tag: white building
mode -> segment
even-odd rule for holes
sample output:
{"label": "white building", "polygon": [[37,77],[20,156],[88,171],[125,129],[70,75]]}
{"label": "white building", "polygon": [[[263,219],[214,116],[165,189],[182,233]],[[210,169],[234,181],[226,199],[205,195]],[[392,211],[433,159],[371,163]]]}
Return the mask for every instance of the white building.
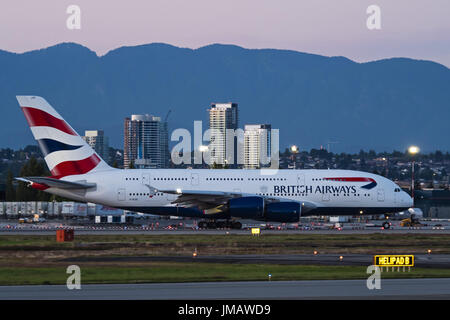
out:
{"label": "white building", "polygon": [[255,169],[271,165],[270,164],[271,146],[271,125],[267,124],[259,124],[255,125],[245,125],[244,136],[244,169]]}
{"label": "white building", "polygon": [[87,130],[82,138],[92,147],[101,158],[107,162],[109,162],[109,147],[108,138],[104,136],[104,132],[101,130]]}
{"label": "white building", "polygon": [[[209,127],[211,131],[211,140],[209,148],[210,150],[210,164],[214,164],[214,163],[223,165],[226,164],[226,153],[227,139],[226,130],[231,129],[236,130],[238,127],[238,104],[229,102],[230,103],[213,103],[208,111],[209,111]],[[237,145],[236,141],[233,141],[234,145],[234,156],[233,163],[236,164],[236,151]],[[229,144],[232,141],[228,141]]]}

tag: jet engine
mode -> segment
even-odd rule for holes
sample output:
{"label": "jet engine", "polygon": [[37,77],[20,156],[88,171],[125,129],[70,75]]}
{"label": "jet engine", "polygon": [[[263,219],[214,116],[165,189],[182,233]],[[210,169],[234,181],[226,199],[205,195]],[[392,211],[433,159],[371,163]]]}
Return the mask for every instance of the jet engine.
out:
{"label": "jet engine", "polygon": [[267,203],[262,197],[252,196],[250,197],[245,197],[230,199],[228,203],[228,213],[231,217],[235,217],[245,219],[264,220],[278,222],[298,222],[301,214],[301,205],[296,202],[279,202]]}

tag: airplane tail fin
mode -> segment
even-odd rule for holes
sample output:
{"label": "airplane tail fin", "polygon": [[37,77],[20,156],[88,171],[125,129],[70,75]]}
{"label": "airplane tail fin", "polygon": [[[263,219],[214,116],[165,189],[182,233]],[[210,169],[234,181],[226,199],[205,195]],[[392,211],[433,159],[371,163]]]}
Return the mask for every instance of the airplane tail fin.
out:
{"label": "airplane tail fin", "polygon": [[59,178],[71,175],[77,175],[100,170],[110,169],[109,165],[103,160],[98,155],[76,132],[43,97],[36,96],[18,96],[16,97],[28,123],[34,137],[37,141],[42,152],[46,163],[54,178]]}

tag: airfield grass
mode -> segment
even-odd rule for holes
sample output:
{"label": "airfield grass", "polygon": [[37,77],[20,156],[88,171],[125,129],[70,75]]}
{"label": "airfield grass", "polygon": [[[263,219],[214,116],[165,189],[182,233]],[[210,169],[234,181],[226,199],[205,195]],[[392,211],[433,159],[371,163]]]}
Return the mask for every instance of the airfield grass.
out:
{"label": "airfield grass", "polygon": [[[164,235],[132,235],[128,234],[108,235],[75,235],[75,242],[57,243],[54,235],[0,235],[0,285],[53,284],[65,284],[68,276],[66,269],[71,261],[81,257],[86,258],[83,262],[76,262],[81,268],[81,283],[137,283],[170,282],[225,281],[245,281],[268,280],[268,273],[272,274],[272,280],[367,279],[366,266],[320,265],[303,265],[228,263],[166,261],[166,262],[151,261],[133,262],[127,260],[103,262],[92,262],[88,257],[127,257],[151,255],[168,256],[191,256],[194,249],[201,255],[254,254],[311,254],[316,249],[319,253],[342,254],[413,254],[426,253],[428,249],[433,249],[433,254],[450,253],[450,235],[444,234],[306,234],[264,234],[260,236],[226,234],[225,230],[222,235],[200,233],[196,234],[182,235],[176,233]],[[382,278],[409,278],[450,277],[450,269],[428,268],[412,268],[410,272],[382,272]]]}
{"label": "airfield grass", "polygon": [[186,235],[175,234],[161,235],[75,235],[75,241],[66,243],[55,243],[55,236],[39,235],[0,235],[0,252],[10,251],[75,251],[104,252],[125,254],[122,250],[131,253],[139,252],[143,254],[156,255],[164,254],[168,255],[191,254],[194,248],[206,254],[248,254],[252,253],[267,254],[293,254],[310,253],[315,250],[325,253],[365,253],[369,254],[382,253],[425,253],[428,249],[432,249],[434,253],[450,253],[450,234],[390,234],[384,233],[362,234],[263,234],[258,236],[226,234],[221,235],[200,234]]}
{"label": "airfield grass", "polygon": [[[109,267],[81,266],[81,284],[133,283],[184,282],[225,281],[249,281],[268,280],[269,272],[272,276],[270,281],[289,280],[327,280],[350,279],[367,279],[366,267],[358,266],[318,266],[310,265],[306,266],[253,264],[238,265],[207,263],[152,263],[142,267]],[[20,267],[10,268],[6,267],[0,268],[0,285],[38,285],[65,284],[67,280],[66,266],[46,267],[36,268]],[[450,277],[450,269],[420,268],[412,268],[410,272],[382,272],[382,279],[395,278],[415,278]]]}

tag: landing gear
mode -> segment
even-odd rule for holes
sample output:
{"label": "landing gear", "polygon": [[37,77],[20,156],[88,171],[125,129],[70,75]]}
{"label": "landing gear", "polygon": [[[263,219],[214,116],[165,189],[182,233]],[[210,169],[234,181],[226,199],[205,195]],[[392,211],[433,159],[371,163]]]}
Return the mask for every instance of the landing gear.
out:
{"label": "landing gear", "polygon": [[208,226],[208,225],[206,221],[200,221],[198,224],[198,228],[202,229],[206,229]]}
{"label": "landing gear", "polygon": [[231,228],[234,229],[241,229],[242,227],[242,223],[239,222],[239,221],[235,221],[231,223]]}
{"label": "landing gear", "polygon": [[200,221],[197,226],[201,229],[220,229],[224,228],[235,229],[241,229],[243,224],[238,221],[229,221],[231,220],[221,221],[211,220],[209,221]]}

